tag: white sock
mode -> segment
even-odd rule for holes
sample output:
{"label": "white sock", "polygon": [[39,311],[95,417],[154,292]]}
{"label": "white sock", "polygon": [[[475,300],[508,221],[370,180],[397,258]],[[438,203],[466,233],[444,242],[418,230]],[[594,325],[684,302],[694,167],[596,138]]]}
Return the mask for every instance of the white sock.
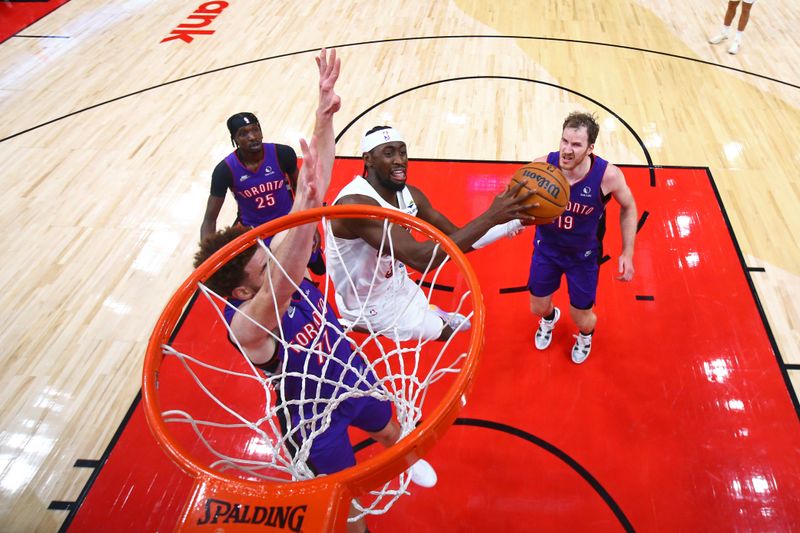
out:
{"label": "white sock", "polygon": [[734,37],[734,40],[737,42],[741,42],[743,38],[743,31],[737,31]]}
{"label": "white sock", "polygon": [[723,25],[721,30],[721,34],[727,37],[730,35],[731,30],[731,26],[725,26]]}

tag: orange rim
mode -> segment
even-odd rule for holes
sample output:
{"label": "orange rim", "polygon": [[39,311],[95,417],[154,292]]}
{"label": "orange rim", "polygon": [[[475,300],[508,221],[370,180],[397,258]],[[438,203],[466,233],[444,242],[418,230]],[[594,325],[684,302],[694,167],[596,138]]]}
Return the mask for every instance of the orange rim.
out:
{"label": "orange rim", "polygon": [[[147,422],[158,443],[170,458],[191,477],[241,487],[249,492],[268,493],[328,492],[343,486],[354,496],[362,494],[398,475],[428,451],[454,421],[470,390],[483,347],[485,312],[482,295],[476,276],[466,257],[450,238],[425,221],[404,213],[375,206],[347,205],[323,207],[298,212],[273,220],[242,235],[215,253],[189,276],[172,296],[158,320],[149,341],[143,368],[143,402]],[[422,232],[440,245],[462,272],[472,296],[473,314],[469,346],[462,369],[435,409],[407,436],[391,447],[368,459],[338,473],[309,480],[285,482],[259,482],[232,477],[211,469],[198,460],[173,438],[162,417],[157,391],[158,372],[163,358],[162,345],[168,343],[187,303],[196,291],[199,282],[203,282],[234,256],[251,246],[257,237],[269,236],[296,226],[323,219],[353,218],[385,219]]]}

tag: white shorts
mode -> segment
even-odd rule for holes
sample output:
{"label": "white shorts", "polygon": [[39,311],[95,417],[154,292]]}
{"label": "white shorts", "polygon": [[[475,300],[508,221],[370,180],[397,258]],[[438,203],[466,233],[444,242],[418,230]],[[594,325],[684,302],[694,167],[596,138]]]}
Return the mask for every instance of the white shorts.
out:
{"label": "white shorts", "polygon": [[403,291],[392,291],[380,297],[373,298],[364,308],[360,315],[358,309],[351,310],[344,308],[341,299],[337,296],[336,300],[342,322],[351,324],[359,329],[377,333],[397,341],[403,341],[420,339],[425,340],[434,340],[439,338],[445,323],[436,310],[429,305],[426,295],[418,285],[408,279],[403,285]]}

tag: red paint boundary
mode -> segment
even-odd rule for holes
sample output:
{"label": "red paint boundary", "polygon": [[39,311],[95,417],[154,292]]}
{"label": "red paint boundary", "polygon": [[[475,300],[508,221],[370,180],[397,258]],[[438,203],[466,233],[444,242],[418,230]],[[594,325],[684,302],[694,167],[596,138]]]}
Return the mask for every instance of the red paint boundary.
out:
{"label": "red paint boundary", "polygon": [[[560,348],[549,353],[535,353],[530,348],[532,321],[525,308],[525,296],[498,296],[497,287],[520,285],[529,246],[501,241],[494,249],[498,258],[502,251],[515,256],[507,269],[488,261],[484,251],[473,256],[494,309],[504,306],[508,311],[487,334],[488,353],[470,404],[462,416],[496,421],[540,435],[546,441],[555,443],[601,482],[637,528],[651,529],[656,523],[669,530],[712,525],[710,515],[722,526],[754,527],[756,531],[767,523],[777,528],[800,517],[791,504],[799,494],[795,445],[797,432],[791,403],[782,388],[764,322],[759,322],[749,288],[704,169],[658,168],[660,188],[648,188],[645,168],[624,167],[641,211],[652,212],[639,243],[639,282],[616,287],[603,276],[599,307],[605,321],[593,358],[581,368],[570,363],[565,355],[572,338],[563,326],[553,344]],[[521,523],[535,524],[539,530],[568,530],[589,524],[599,531],[619,530],[619,523],[594,490],[547,452],[501,432],[491,439],[476,428],[452,429],[430,455],[440,474],[440,487],[401,499],[388,516],[370,519],[377,529],[400,532],[454,522],[479,524],[491,519],[511,530]],[[64,524],[70,531],[94,531],[126,523],[132,530],[170,530],[187,492],[187,479],[155,446],[138,406],[74,519]],[[412,162],[414,176],[432,176],[420,184],[442,210],[460,219],[475,215],[492,192],[470,188],[471,195],[444,203],[465,166],[477,187],[483,177],[503,175],[504,164]],[[334,191],[359,168],[359,161],[337,161]],[[667,223],[695,221],[693,231],[664,241],[663,229]],[[519,409],[514,384],[529,384],[522,392],[532,409]],[[650,347],[651,350],[666,345],[657,358],[644,358],[634,347]],[[690,289],[705,305],[686,305],[690,301],[674,295]],[[730,346],[709,341],[733,330],[737,340]],[[655,295],[655,303],[631,304],[633,294]],[[670,266],[675,257],[689,260],[698,255],[698,265]],[[642,331],[660,332],[655,348],[642,337]],[[612,253],[618,250],[618,235],[612,230],[606,240]],[[674,390],[667,408],[658,399],[662,390]],[[189,313],[185,329],[197,327],[198,313]],[[729,294],[714,294],[713,285],[728,287]],[[503,454],[487,453],[487,441]],[[502,340],[508,330],[522,333]],[[567,423],[559,412],[570,409]],[[695,323],[696,327],[678,328],[681,323]],[[687,446],[701,441],[705,447],[689,448]]]}
{"label": "red paint boundary", "polygon": [[13,2],[6,0],[0,3],[0,38],[0,44],[19,33],[63,5],[70,0],[49,0],[45,2]]}

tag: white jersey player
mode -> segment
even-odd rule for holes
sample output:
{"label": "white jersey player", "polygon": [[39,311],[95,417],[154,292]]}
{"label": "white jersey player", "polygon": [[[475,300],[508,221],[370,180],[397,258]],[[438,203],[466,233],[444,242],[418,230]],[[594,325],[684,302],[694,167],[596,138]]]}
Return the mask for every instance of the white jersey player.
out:
{"label": "white jersey player", "polygon": [[[384,239],[383,221],[351,218],[332,220],[326,229],[327,239],[326,250],[328,269],[336,291],[336,301],[341,317],[353,323],[355,328],[362,331],[372,330],[399,341],[412,339],[441,340],[449,338],[455,330],[469,330],[469,322],[458,313],[447,313],[429,304],[424,292],[408,275],[406,265],[422,273],[430,264],[435,244],[429,241],[419,242],[410,233],[395,225],[391,233],[393,259],[390,255],[388,240]],[[496,197],[486,211],[460,229],[434,208],[421,190],[406,183],[408,159],[406,145],[400,133],[394,128],[380,126],[366,132],[361,145],[365,167],[363,176],[357,176],[339,192],[335,200],[336,205],[358,204],[379,206],[404,212],[419,217],[444,232],[465,252],[482,247],[504,236],[514,236],[522,227],[521,221],[532,221],[533,217],[524,214],[525,202],[533,193],[522,194],[515,199],[516,190],[507,189]],[[446,256],[440,250],[430,267],[436,267]]]}

